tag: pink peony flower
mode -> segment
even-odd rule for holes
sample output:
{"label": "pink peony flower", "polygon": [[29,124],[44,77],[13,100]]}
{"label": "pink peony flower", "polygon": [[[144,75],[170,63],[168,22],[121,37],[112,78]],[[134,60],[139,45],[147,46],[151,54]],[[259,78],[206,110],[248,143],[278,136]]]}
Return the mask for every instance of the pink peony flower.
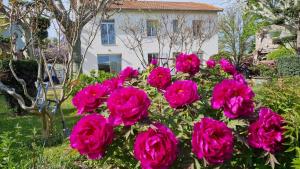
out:
{"label": "pink peony flower", "polygon": [[191,104],[199,99],[200,99],[200,97],[198,93],[198,88],[196,83],[190,80],[180,80],[182,81],[177,81],[175,82],[170,86],[166,89],[165,96],[166,99],[172,108],[179,108],[189,104]]}
{"label": "pink peony flower", "polygon": [[256,148],[261,148],[271,153],[274,153],[281,150],[282,148],[282,144],[284,140],[283,132],[284,132],[283,126],[284,120],[282,117],[268,108],[261,108],[259,113],[259,117],[258,120],[250,125],[248,131],[248,142],[251,147]]}
{"label": "pink peony flower", "polygon": [[72,100],[73,105],[77,108],[78,112],[78,114],[83,114],[87,112],[92,113],[104,102],[106,101],[107,96],[109,93],[108,88],[99,84],[93,84],[95,85],[91,85],[84,88],[76,94]]}
{"label": "pink peony flower", "polygon": [[195,155],[200,159],[204,158],[209,164],[220,164],[227,160],[229,160],[232,158],[234,137],[233,138],[232,130],[228,128],[224,122],[219,121],[209,118],[203,118],[202,120],[194,125],[194,128],[192,136],[192,150]]}
{"label": "pink peony flower", "polygon": [[113,92],[115,90],[121,87],[122,87],[122,83],[120,79],[118,78],[113,78],[106,80],[102,82],[102,85],[108,88],[108,90],[109,94]]}
{"label": "pink peony flower", "polygon": [[169,68],[158,67],[154,69],[153,69],[148,77],[148,83],[153,87],[155,87],[159,89],[164,89],[168,87],[170,85],[171,81],[171,73]]}
{"label": "pink peony flower", "polygon": [[177,146],[178,142],[175,136],[171,130],[162,124],[156,123],[146,131],[139,133],[136,138],[134,145],[134,155],[136,159],[140,161],[143,169],[166,169],[170,167],[177,158]]}
{"label": "pink peony flower", "polygon": [[142,90],[136,88],[130,87],[126,87],[128,88],[121,88],[114,91],[110,96],[107,102],[108,109],[110,110],[110,116],[109,118],[114,125],[118,125],[122,123],[124,123],[125,126],[129,126],[134,124],[141,119],[148,116],[148,109],[150,105],[151,102],[146,93]]}
{"label": "pink peony flower", "polygon": [[176,59],[176,68],[177,72],[190,73],[188,74],[193,75],[200,71],[200,60],[196,54],[192,54],[188,55],[188,54],[180,53]]}
{"label": "pink peony flower", "polygon": [[223,108],[224,110],[224,114],[229,118],[233,118],[231,119],[237,118],[241,116],[247,116],[254,112],[254,104],[253,100],[254,94],[251,88],[247,85],[243,83],[241,83],[235,80],[227,79],[221,82],[214,87],[212,97],[211,104],[213,109],[218,109]]}
{"label": "pink peony flower", "polygon": [[214,68],[216,65],[216,61],[212,59],[209,59],[209,61],[208,59],[206,63],[208,68]]}
{"label": "pink peony flower", "polygon": [[245,77],[241,74],[239,73],[235,73],[233,77],[234,79],[235,80],[241,83],[247,84]]}
{"label": "pink peony flower", "polygon": [[222,58],[219,62],[222,69],[224,71],[233,75],[234,73],[235,75],[236,71],[235,67],[229,60]]}
{"label": "pink peony flower", "polygon": [[113,128],[113,126],[107,122],[107,118],[106,120],[102,115],[98,114],[90,114],[80,119],[74,127],[70,136],[70,144],[72,148],[78,150],[81,155],[86,155],[91,159],[97,159],[102,158],[105,152],[106,147],[110,144],[112,143],[114,135]]}
{"label": "pink peony flower", "polygon": [[119,80],[120,78],[121,82],[126,82],[124,81],[131,80],[133,78],[134,78],[138,77],[139,73],[138,70],[136,70],[131,67],[126,67],[126,68],[122,70],[119,74]]}

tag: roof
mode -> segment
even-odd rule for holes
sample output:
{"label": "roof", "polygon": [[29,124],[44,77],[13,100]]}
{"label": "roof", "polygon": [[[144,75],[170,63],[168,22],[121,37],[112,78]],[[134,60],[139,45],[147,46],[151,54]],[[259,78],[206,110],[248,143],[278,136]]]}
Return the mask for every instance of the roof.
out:
{"label": "roof", "polygon": [[111,6],[112,9],[116,9],[133,10],[159,10],[186,11],[213,11],[218,12],[223,11],[223,9],[209,4],[204,3],[192,2],[176,2],[156,1],[130,1],[126,0],[116,5],[115,4]]}

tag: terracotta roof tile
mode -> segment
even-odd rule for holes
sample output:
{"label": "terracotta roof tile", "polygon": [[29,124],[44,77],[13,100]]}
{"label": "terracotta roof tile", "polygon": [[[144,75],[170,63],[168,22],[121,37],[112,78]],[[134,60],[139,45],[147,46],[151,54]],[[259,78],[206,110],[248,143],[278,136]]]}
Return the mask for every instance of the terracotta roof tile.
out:
{"label": "terracotta roof tile", "polygon": [[111,8],[115,9],[134,10],[171,10],[190,11],[214,11],[219,12],[217,11],[221,11],[224,9],[208,4],[204,3],[192,2],[176,2],[156,1],[130,1],[126,0],[117,5],[112,5]]}

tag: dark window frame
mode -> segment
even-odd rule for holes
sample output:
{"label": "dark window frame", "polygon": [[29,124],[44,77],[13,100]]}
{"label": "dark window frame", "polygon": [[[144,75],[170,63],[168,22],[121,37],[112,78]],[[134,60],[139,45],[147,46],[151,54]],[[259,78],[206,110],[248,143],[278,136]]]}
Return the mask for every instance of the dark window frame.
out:
{"label": "dark window frame", "polygon": [[[98,54],[97,56],[97,60],[98,70],[101,70],[106,72],[115,73],[119,73],[121,71],[122,67],[122,55],[120,54]],[[113,64],[115,59],[118,63],[119,62],[118,64],[117,62],[117,68],[115,69],[116,70],[112,69],[112,62]],[[102,62],[104,63],[100,63],[101,61],[101,59],[106,61]]]}
{"label": "dark window frame", "polygon": [[175,18],[172,22],[173,30],[173,32],[177,33],[178,32],[179,32],[178,24],[178,20],[176,19]]}
{"label": "dark window frame", "polygon": [[192,23],[193,36],[199,36],[199,33],[202,33],[200,32],[203,26],[204,22],[203,20],[193,20]]}
{"label": "dark window frame", "polygon": [[[101,24],[101,44],[104,45],[115,45],[116,43],[116,38],[115,25],[115,21],[113,20],[103,20]],[[111,24],[112,26],[112,33],[114,34],[111,34],[110,29],[109,31]],[[105,30],[107,32],[102,32]],[[104,27],[105,25],[105,29]]]}
{"label": "dark window frame", "polygon": [[147,31],[146,29],[147,33],[147,37],[153,37],[157,36],[158,22],[158,20],[147,20],[146,23],[146,27]]}
{"label": "dark window frame", "polygon": [[148,64],[150,64],[153,58],[157,58],[155,59],[159,60],[158,53],[148,53],[147,56],[148,60]]}

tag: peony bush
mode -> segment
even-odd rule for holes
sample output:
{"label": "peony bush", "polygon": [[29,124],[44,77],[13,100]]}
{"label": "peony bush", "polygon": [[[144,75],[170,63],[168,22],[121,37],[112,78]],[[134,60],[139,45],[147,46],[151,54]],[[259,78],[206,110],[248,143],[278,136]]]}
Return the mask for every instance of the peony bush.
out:
{"label": "peony bush", "polygon": [[73,99],[73,103],[82,117],[75,126],[72,131],[70,138],[71,147],[89,159],[96,160],[100,168],[133,168],[152,169],[217,167],[226,168],[255,168],[269,164],[273,167],[279,162],[285,149],[284,142],[285,121],[280,115],[254,101],[255,95],[243,76],[237,72],[234,65],[225,59],[217,61],[211,59],[206,62],[207,66],[202,66],[199,58],[195,55],[182,53],[177,58],[175,68],[177,73],[171,74],[171,68],[157,67],[157,61],[152,62],[146,70],[140,73],[130,67],[125,68],[119,75],[100,84],[95,84],[88,86],[77,93]]}

